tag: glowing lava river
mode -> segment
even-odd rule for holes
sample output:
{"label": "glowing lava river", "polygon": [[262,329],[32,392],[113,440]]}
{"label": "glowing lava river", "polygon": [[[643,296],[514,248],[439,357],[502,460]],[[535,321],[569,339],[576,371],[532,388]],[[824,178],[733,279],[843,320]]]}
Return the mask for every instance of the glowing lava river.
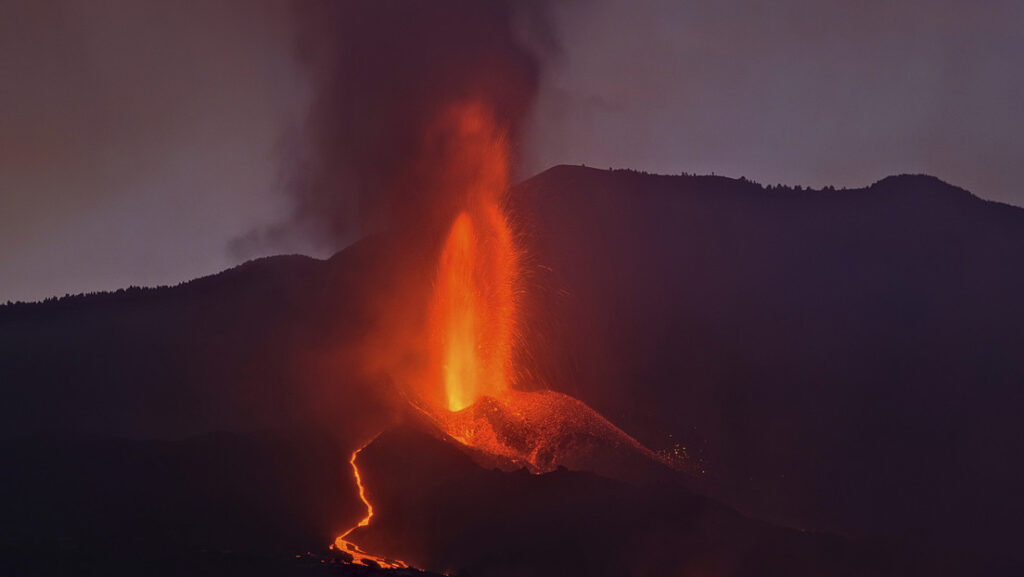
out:
{"label": "glowing lava river", "polygon": [[366,496],[366,491],[356,461],[359,454],[369,443],[352,452],[349,462],[352,468],[360,499],[366,508],[367,514],[354,526],[337,537],[332,547],[347,553],[353,557],[352,562],[367,565],[375,564],[385,568],[407,568],[407,564],[398,560],[389,559],[368,553],[355,544],[346,539],[353,531],[361,527],[368,526],[374,514],[372,505]]}

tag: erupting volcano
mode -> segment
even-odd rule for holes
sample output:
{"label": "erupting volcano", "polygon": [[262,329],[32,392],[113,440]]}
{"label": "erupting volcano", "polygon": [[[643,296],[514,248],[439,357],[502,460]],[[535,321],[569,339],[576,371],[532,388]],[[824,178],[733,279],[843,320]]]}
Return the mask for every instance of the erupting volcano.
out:
{"label": "erupting volcano", "polygon": [[[539,383],[516,383],[516,375],[529,373],[515,366],[524,343],[517,337],[523,311],[518,298],[523,294],[522,253],[504,207],[509,181],[509,153],[504,133],[485,105],[475,103],[450,109],[438,125],[447,149],[443,182],[454,189],[443,192],[452,202],[448,226],[435,254],[433,278],[428,290],[418,295],[426,311],[422,343],[399,343],[407,348],[424,351],[425,369],[402,384],[409,402],[409,420],[436,437],[452,441],[481,466],[506,470],[526,469],[533,473],[546,473],[561,467],[595,472],[615,478],[634,478],[665,470],[669,464],[579,400],[550,390],[521,391],[516,385],[528,384],[534,390]],[[357,465],[357,457],[365,446],[354,452],[350,460],[366,516],[336,540],[335,546],[351,554],[355,561],[390,567],[404,567],[406,563],[370,554],[348,539],[370,524],[374,512]]]}
{"label": "erupting volcano", "polygon": [[1024,1],[960,2],[579,2],[571,0],[337,0],[48,2],[0,2],[0,242],[0,576],[491,577],[1024,576],[1024,444],[1024,201],[1023,76],[1011,54],[1024,53]]}

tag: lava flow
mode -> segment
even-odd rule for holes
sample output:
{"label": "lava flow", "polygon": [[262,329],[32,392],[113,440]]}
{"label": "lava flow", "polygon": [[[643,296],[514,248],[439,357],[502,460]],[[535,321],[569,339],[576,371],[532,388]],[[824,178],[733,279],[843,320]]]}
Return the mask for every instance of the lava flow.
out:
{"label": "lava flow", "polygon": [[355,481],[357,485],[359,498],[367,509],[367,514],[355,525],[336,538],[335,542],[332,547],[345,552],[352,556],[352,562],[367,565],[376,564],[385,568],[405,568],[409,566],[402,561],[390,559],[370,554],[362,549],[357,545],[347,540],[348,535],[358,528],[367,526],[374,515],[372,505],[366,496],[366,491],[356,461],[359,454],[366,446],[366,444],[352,453],[349,462],[353,470]]}

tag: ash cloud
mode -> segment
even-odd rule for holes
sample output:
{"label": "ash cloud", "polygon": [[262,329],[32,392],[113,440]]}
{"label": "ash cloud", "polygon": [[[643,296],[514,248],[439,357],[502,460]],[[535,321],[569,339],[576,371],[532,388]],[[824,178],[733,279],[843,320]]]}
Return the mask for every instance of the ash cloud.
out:
{"label": "ash cloud", "polygon": [[[295,4],[298,55],[313,86],[313,99],[304,130],[305,142],[292,160],[287,176],[294,213],[284,229],[308,235],[320,246],[334,250],[376,230],[429,213],[439,187],[448,142],[425,145],[422,137],[443,107],[459,100],[474,99],[488,103],[515,151],[525,120],[537,95],[544,60],[556,51],[556,43],[548,23],[547,4],[506,0],[445,0],[439,1],[389,0],[373,2],[325,2]],[[271,231],[264,236],[280,238],[280,233]]]}

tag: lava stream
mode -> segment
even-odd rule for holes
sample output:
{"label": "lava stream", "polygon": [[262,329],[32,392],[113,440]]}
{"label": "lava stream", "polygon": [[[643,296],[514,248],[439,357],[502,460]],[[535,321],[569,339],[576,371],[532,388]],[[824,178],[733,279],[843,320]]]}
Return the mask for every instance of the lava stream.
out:
{"label": "lava stream", "polygon": [[[349,462],[353,470],[359,497],[367,509],[367,514],[355,525],[336,538],[334,545],[337,549],[349,553],[353,558],[353,563],[368,565],[376,564],[385,568],[407,568],[407,564],[399,560],[388,559],[368,553],[357,545],[346,539],[355,529],[369,525],[374,513],[372,505],[368,499],[356,461],[358,455],[369,443],[352,452]],[[368,559],[373,563],[367,563]]]}

